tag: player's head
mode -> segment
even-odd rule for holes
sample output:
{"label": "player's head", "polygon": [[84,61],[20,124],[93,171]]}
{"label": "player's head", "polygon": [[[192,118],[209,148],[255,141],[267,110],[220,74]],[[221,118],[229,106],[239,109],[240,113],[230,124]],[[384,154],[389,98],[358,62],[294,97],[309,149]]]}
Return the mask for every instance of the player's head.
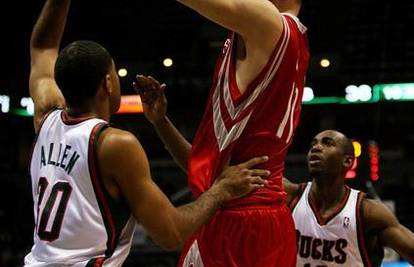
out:
{"label": "player's head", "polygon": [[60,52],[55,65],[55,78],[56,82],[64,96],[68,107],[78,108],[82,108],[97,97],[98,103],[107,104],[110,112],[113,113],[118,110],[120,103],[120,86],[119,79],[117,75],[114,62],[111,56],[106,49],[96,42],[88,41],[77,41],[68,45]]}
{"label": "player's head", "polygon": [[311,143],[307,158],[308,162],[308,168],[310,173],[313,178],[317,178],[323,176],[332,176],[332,178],[339,176],[344,176],[346,173],[352,166],[354,158],[354,149],[351,140],[342,133],[332,130],[326,130],[316,135],[313,139]]}

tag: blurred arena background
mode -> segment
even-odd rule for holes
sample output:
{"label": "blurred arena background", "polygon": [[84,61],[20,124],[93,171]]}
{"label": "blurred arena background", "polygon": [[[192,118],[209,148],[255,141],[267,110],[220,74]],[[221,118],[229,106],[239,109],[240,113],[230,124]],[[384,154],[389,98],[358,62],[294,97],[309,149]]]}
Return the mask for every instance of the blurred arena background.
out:
{"label": "blurred arena background", "polygon": [[[349,185],[378,196],[392,207],[401,223],[414,230],[414,105],[414,2],[405,0],[383,1],[365,0],[332,1],[324,0],[304,0],[301,18],[308,29],[312,60],[307,80],[307,91],[300,124],[286,163],[286,176],[297,182],[308,180],[305,157],[311,138],[321,130],[332,128],[342,131],[355,140],[355,145],[361,148],[358,164],[350,174]],[[215,59],[226,36],[225,31],[175,2],[162,0],[142,1],[123,0],[79,1],[73,0],[63,44],[64,45],[76,39],[90,39],[102,43],[114,57],[120,72],[123,95],[131,95],[133,77],[138,73],[153,75],[168,85],[166,93],[169,103],[169,116],[190,141],[193,136],[205,106]],[[30,148],[34,134],[31,116],[31,102],[28,98],[29,42],[31,30],[44,2],[44,0],[12,2],[2,4],[3,15],[0,19],[1,30],[0,117],[0,266],[10,267],[21,266],[23,256],[29,251],[32,244],[33,217],[30,184],[27,168]],[[141,113],[114,115],[113,123],[136,134],[141,141],[149,157],[155,180],[176,205],[192,199],[187,189],[185,175],[177,168],[154,131]],[[178,251],[163,251],[153,244],[143,229],[138,228],[130,256],[124,266],[175,266]],[[387,252],[387,260],[394,263],[400,260],[391,252]]]}

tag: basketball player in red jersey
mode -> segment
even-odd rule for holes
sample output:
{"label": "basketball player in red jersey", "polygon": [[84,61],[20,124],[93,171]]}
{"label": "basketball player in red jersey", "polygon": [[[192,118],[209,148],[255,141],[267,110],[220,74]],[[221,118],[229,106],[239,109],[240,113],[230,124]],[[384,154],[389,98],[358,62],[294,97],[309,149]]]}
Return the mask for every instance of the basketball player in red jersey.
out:
{"label": "basketball player in red jersey", "polygon": [[120,86],[113,58],[101,45],[91,41],[75,41],[59,52],[60,45],[71,0],[47,0],[32,32],[30,47],[31,56],[30,93],[35,106],[34,127],[37,134],[33,150],[30,168],[36,225],[32,250],[25,258],[25,266],[120,266],[129,253],[136,219],[146,228],[154,241],[167,248],[173,248],[193,234],[201,225],[206,222],[224,202],[244,195],[264,185],[265,181],[260,176],[268,176],[266,170],[250,169],[254,165],[265,162],[267,158],[256,158],[244,163],[225,169],[214,185],[195,202],[175,208],[152,180],[146,154],[134,134],[108,126],[108,121],[120,106]]}
{"label": "basketball player in red jersey", "polygon": [[[183,4],[193,9],[202,15],[231,31],[217,62],[213,78],[213,85],[201,123],[191,146],[185,141],[164,116],[154,124],[171,153],[181,167],[188,172],[189,184],[194,196],[197,197],[214,183],[215,176],[227,161],[234,163],[240,162],[251,156],[265,154],[270,156],[269,161],[262,166],[270,170],[269,185],[244,198],[225,205],[208,224],[203,227],[183,248],[179,266],[235,267],[270,266],[294,266],[296,259],[296,248],[294,224],[290,213],[285,203],[286,195],[283,190],[282,179],[285,157],[298,123],[304,84],[309,61],[309,54],[305,27],[297,18],[301,5],[299,0],[178,0]],[[148,83],[150,91],[155,82],[143,77],[138,77],[138,85]],[[151,100],[158,99],[148,96],[148,107],[158,107]],[[147,116],[153,112],[147,110]]]}
{"label": "basketball player in red jersey", "polygon": [[169,150],[178,163],[189,175],[189,184],[196,198],[214,183],[214,177],[226,161],[237,163],[251,156],[265,153],[272,155],[267,163],[262,166],[271,170],[268,186],[244,198],[225,205],[208,224],[199,231],[184,247],[179,266],[294,266],[296,250],[294,226],[290,213],[284,202],[287,195],[283,192],[282,177],[284,166],[284,159],[298,123],[305,76],[308,67],[309,55],[305,33],[306,29],[296,17],[300,8],[300,3],[296,0],[277,1],[229,0],[205,0],[201,1],[180,1],[216,22],[232,30],[217,63],[213,79],[213,86],[204,116],[198,130],[192,146],[184,139],[165,116],[165,98],[162,93],[164,87],[150,77],[138,76],[136,86],[141,92],[147,117],[154,125]]}

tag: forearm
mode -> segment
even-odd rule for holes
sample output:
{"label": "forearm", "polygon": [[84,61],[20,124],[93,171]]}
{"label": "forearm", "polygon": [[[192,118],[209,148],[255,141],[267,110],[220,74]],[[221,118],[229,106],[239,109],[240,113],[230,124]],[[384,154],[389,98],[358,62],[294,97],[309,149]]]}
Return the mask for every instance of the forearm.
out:
{"label": "forearm", "polygon": [[45,4],[42,10],[41,14],[34,27],[31,38],[31,50],[38,49],[54,49],[58,50],[61,41],[65,26],[71,0],[48,0]]}
{"label": "forearm", "polygon": [[162,121],[155,124],[153,124],[159,136],[163,142],[166,148],[179,166],[187,174],[187,163],[189,155],[191,148],[191,144],[185,139],[168,118],[164,118],[166,119]]}
{"label": "forearm", "polygon": [[[277,18],[280,14],[276,6],[269,1],[241,0],[176,0],[179,2],[196,11],[205,17],[214,22],[232,31],[234,31],[245,37],[254,37],[262,35],[265,33],[268,35],[272,35],[273,29],[276,25],[282,26],[282,22],[277,22]],[[258,40],[263,41],[260,37]]]}
{"label": "forearm", "polygon": [[414,244],[410,243],[412,244],[406,244],[409,246],[401,248],[394,248],[396,247],[392,248],[395,249],[399,255],[407,261],[412,265],[414,266]]}
{"label": "forearm", "polygon": [[398,225],[398,226],[386,229],[381,236],[381,241],[386,245],[392,248],[397,251],[397,253],[410,263],[412,265],[414,265],[414,233],[402,225]]}
{"label": "forearm", "polygon": [[404,226],[400,224],[398,220],[392,212],[380,201],[368,199],[364,199],[362,206],[365,225],[369,226],[371,231],[375,231],[379,233],[379,240],[382,245],[390,247],[396,251],[401,256],[412,264],[414,264],[414,233]]}
{"label": "forearm", "polygon": [[233,15],[237,9],[237,1],[229,0],[224,1],[222,0],[176,0],[186,6],[198,12],[203,16],[216,23],[224,27],[233,31],[237,31],[239,27],[238,26],[241,22],[237,22]]}
{"label": "forearm", "polygon": [[225,196],[213,187],[203,194],[195,201],[189,204],[182,206],[177,209],[178,214],[176,223],[177,223],[178,228],[182,241],[187,240],[193,234],[212,217],[220,206],[225,200]]}

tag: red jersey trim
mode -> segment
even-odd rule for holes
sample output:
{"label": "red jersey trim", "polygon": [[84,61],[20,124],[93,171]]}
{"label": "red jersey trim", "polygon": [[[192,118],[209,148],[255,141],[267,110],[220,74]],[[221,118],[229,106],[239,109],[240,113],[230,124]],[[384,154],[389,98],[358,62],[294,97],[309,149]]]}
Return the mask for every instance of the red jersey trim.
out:
{"label": "red jersey trim", "polygon": [[[232,103],[231,104],[235,107],[246,104],[242,102],[246,102],[249,101],[251,97],[262,82],[263,83],[270,82],[274,77],[282,62],[288,46],[290,41],[290,36],[291,32],[288,23],[284,17],[282,17],[283,23],[284,26],[280,37],[272,53],[269,58],[267,63],[259,73],[249,84],[246,89],[245,92],[241,93],[237,83],[236,75],[235,62],[236,57],[235,56],[236,49],[234,48],[235,40],[235,36],[233,36],[233,40],[231,49],[230,53],[229,66],[229,84],[233,86],[227,88],[229,92]],[[268,86],[262,86],[265,88]]]}
{"label": "red jersey trim", "polygon": [[363,192],[359,192],[358,194],[358,198],[356,208],[357,234],[358,246],[359,250],[364,266],[369,267],[373,266],[372,265],[370,258],[369,258],[365,240],[365,223],[363,217],[363,210],[362,205],[364,198],[365,197]]}
{"label": "red jersey trim", "polygon": [[66,111],[62,110],[61,115],[62,122],[67,125],[75,125],[90,119],[98,118],[95,116],[82,117],[74,118],[70,118],[67,113]]}
{"label": "red jersey trim", "polygon": [[92,259],[87,263],[88,264],[84,267],[102,267],[104,262],[106,258],[104,257],[100,257]]}
{"label": "red jersey trim", "polygon": [[[290,40],[290,31],[289,26],[285,18],[283,18],[284,26],[283,35],[279,41],[277,46],[266,67],[262,70],[262,74],[257,77],[257,86],[251,86],[251,92],[244,92],[245,99],[236,106],[234,106],[230,89],[234,81],[229,80],[229,75],[235,75],[235,69],[231,67],[233,54],[235,50],[233,46],[235,41],[233,35],[233,41],[229,50],[222,60],[216,86],[215,87],[212,101],[214,128],[217,142],[219,146],[219,150],[222,151],[235,140],[237,140],[244,130],[252,113],[253,104],[258,97],[273,79],[283,60]],[[266,76],[263,80],[262,76]]]}
{"label": "red jersey trim", "polygon": [[107,245],[107,249],[105,253],[106,257],[111,256],[115,250],[117,239],[117,235],[115,223],[111,211],[109,207],[108,202],[104,194],[104,186],[101,178],[99,174],[99,170],[97,164],[97,157],[95,149],[95,145],[100,132],[109,125],[105,123],[98,123],[93,129],[89,140],[88,157],[89,170],[92,183],[101,212],[102,216],[108,236]]}
{"label": "red jersey trim", "polygon": [[299,188],[294,197],[288,205],[288,206],[290,209],[292,213],[296,207],[297,204],[301,198],[306,188],[307,183],[301,183],[300,185],[299,183]]}

